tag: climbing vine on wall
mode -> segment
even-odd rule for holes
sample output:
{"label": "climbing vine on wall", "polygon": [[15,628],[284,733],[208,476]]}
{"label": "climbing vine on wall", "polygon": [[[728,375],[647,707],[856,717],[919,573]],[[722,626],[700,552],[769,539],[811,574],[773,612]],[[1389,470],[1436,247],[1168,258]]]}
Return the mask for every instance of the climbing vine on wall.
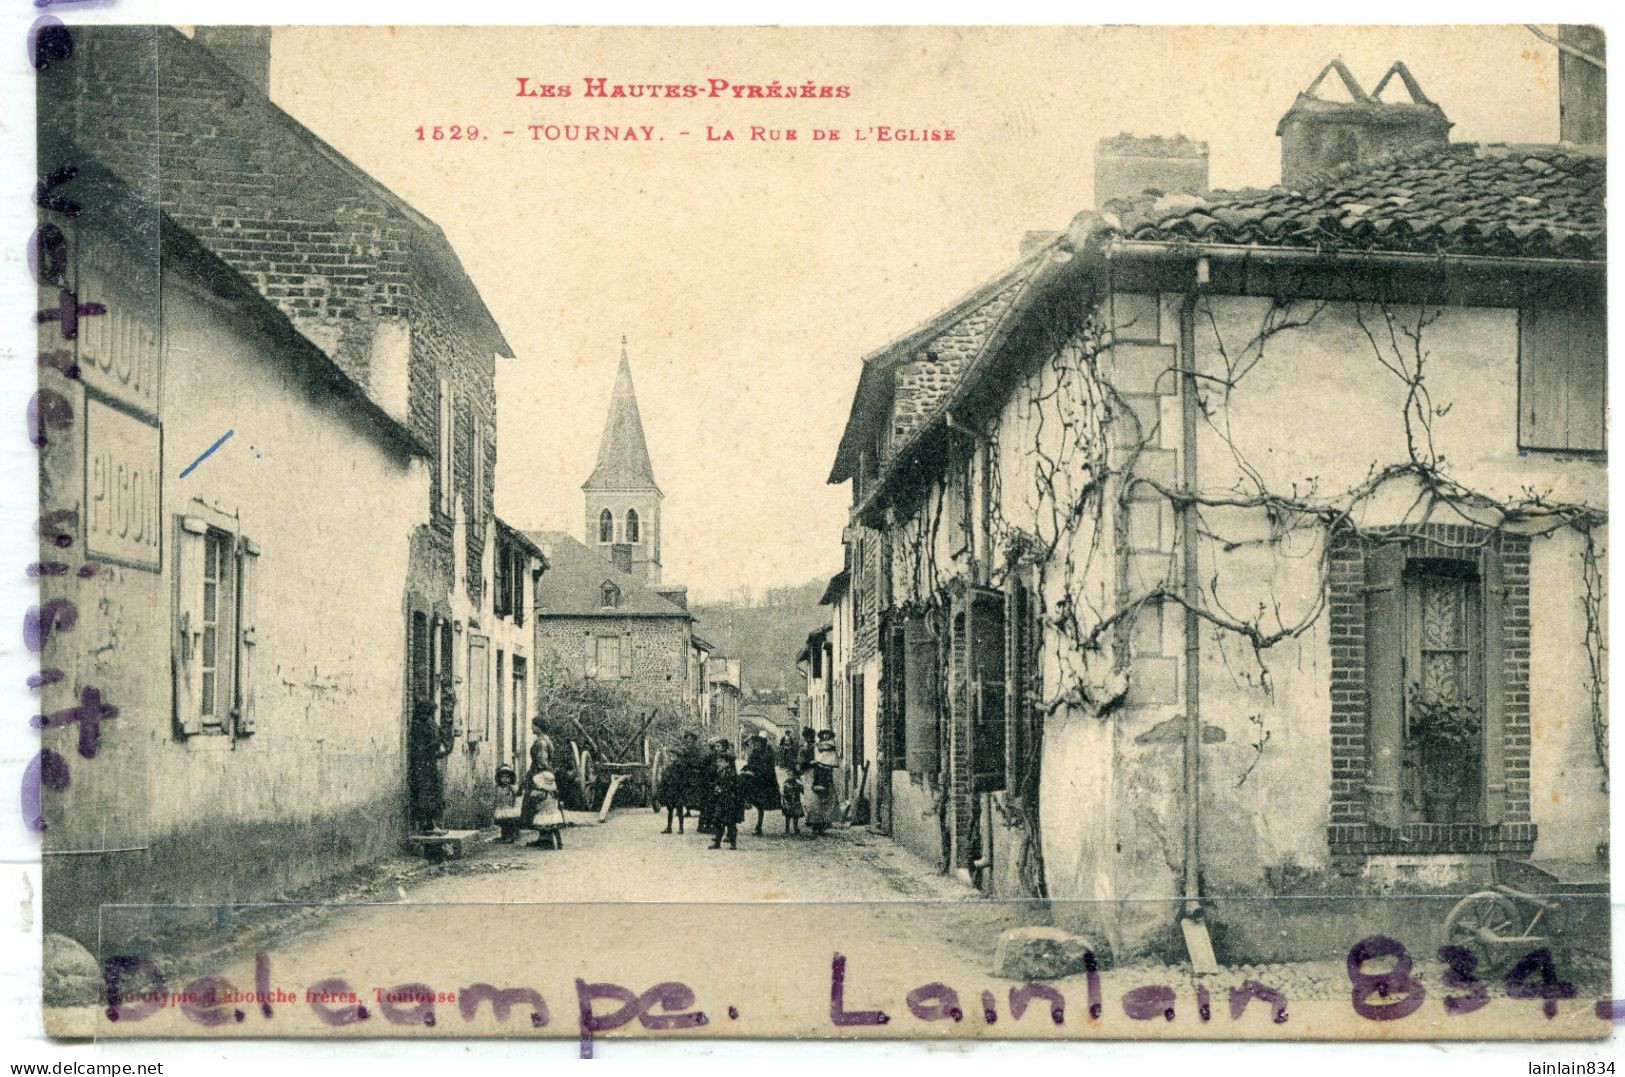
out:
{"label": "climbing vine on wall", "polygon": [[[1571,530],[1582,538],[1584,648],[1595,753],[1607,781],[1601,554],[1593,530],[1607,524],[1606,510],[1527,488],[1514,497],[1495,497],[1456,480],[1435,439],[1435,426],[1457,403],[1435,398],[1429,335],[1446,308],[1362,301],[1348,303],[1368,361],[1393,379],[1404,458],[1371,465],[1356,483],[1332,490],[1313,475],[1293,479],[1281,490],[1250,460],[1236,431],[1234,401],[1272,360],[1276,341],[1312,329],[1331,307],[1327,301],[1297,301],[1283,296],[1269,302],[1247,340],[1229,341],[1215,305],[1199,300],[1194,312],[1217,362],[1202,372],[1161,371],[1160,379],[1189,379],[1204,440],[1215,441],[1233,469],[1229,487],[1192,490],[1140,465],[1160,436],[1160,415],[1141,415],[1101,368],[1114,339],[1095,311],[1057,303],[1043,312],[1037,350],[1046,360],[1021,378],[1000,421],[979,432],[989,540],[989,586],[1003,588],[1013,572],[1029,570],[1048,642],[1042,713],[1068,708],[1104,717],[1124,698],[1132,626],[1153,603],[1186,612],[1222,643],[1218,651],[1237,686],[1272,696],[1270,651],[1311,631],[1327,610],[1334,535],[1391,540],[1395,532],[1441,522],[1471,525],[1482,546],[1511,531],[1534,538]],[[1149,488],[1181,514],[1193,513],[1196,533],[1212,560],[1247,547],[1267,549],[1274,558],[1314,558],[1316,585],[1278,596],[1269,580],[1264,595],[1238,599],[1221,566],[1190,589],[1165,582],[1137,588],[1127,575],[1128,507]],[[945,514],[958,511],[956,483],[945,477],[926,491],[897,531],[901,604],[923,612],[944,608],[963,567],[942,544]],[[1270,742],[1270,732],[1261,713],[1253,717],[1252,756],[1236,784],[1251,776]],[[1268,526],[1264,534],[1225,535],[1223,529],[1238,513],[1261,513]],[[1380,496],[1409,501],[1397,520],[1391,512],[1369,525],[1366,512]],[[1007,812],[1036,842],[1037,819],[1022,816],[1020,795]],[[966,431],[952,441],[953,462],[979,448]],[[1240,642],[1249,663],[1233,667],[1222,642]]]}

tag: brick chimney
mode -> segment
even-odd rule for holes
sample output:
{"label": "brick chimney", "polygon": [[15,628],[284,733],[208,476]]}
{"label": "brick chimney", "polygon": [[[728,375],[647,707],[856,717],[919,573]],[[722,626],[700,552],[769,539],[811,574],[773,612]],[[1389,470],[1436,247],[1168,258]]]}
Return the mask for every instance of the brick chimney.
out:
{"label": "brick chimney", "polygon": [[632,555],[633,549],[630,543],[616,543],[611,546],[611,561],[616,567],[629,574],[632,572]]}
{"label": "brick chimney", "polygon": [[[1282,118],[1276,132],[1281,139],[1282,185],[1289,188],[1307,187],[1317,177],[1341,166],[1365,163],[1408,150],[1447,145],[1451,123],[1437,104],[1428,99],[1404,64],[1396,60],[1371,93],[1366,93],[1339,59],[1328,63]],[[1350,100],[1328,100],[1315,93],[1328,74],[1336,72],[1348,91]],[[1396,77],[1412,100],[1405,102],[1382,101],[1383,92]]]}
{"label": "brick chimney", "polygon": [[1095,156],[1094,205],[1098,208],[1115,199],[1137,197],[1149,189],[1161,194],[1181,192],[1205,196],[1209,190],[1209,153],[1207,143],[1188,139],[1185,135],[1137,137],[1125,133],[1098,141]]}
{"label": "brick chimney", "polygon": [[1585,57],[1594,57],[1598,62],[1605,61],[1605,40],[1601,29],[1592,26],[1562,25],[1559,29],[1558,42],[1586,55],[1580,56],[1568,51],[1559,51],[1560,137],[1563,141],[1583,145],[1604,146],[1606,132],[1606,73]]}
{"label": "brick chimney", "polygon": [[205,47],[220,60],[253,85],[265,96],[269,97],[269,82],[272,28],[267,26],[198,26],[193,34],[195,42]]}

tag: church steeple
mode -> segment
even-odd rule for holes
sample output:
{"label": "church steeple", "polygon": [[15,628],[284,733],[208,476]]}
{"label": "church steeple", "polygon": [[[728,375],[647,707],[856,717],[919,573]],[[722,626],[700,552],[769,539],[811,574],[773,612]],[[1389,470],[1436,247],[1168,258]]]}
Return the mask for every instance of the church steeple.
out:
{"label": "church steeple", "polygon": [[634,389],[625,336],[622,336],[618,370],[593,472],[583,485],[586,514],[586,544],[649,584],[660,583],[660,506],[662,494],[655,480]]}
{"label": "church steeple", "polygon": [[623,334],[619,366],[606,420],[601,436],[596,466],[582,487],[586,490],[605,489],[658,488],[654,478],[634,388],[624,335]]}

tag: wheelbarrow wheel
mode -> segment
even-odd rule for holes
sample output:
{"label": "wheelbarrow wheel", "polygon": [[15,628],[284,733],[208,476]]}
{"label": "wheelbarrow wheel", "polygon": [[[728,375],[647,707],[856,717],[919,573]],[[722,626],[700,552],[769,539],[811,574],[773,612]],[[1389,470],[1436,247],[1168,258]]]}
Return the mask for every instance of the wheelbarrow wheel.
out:
{"label": "wheelbarrow wheel", "polygon": [[1488,972],[1499,962],[1510,955],[1505,947],[1498,947],[1486,941],[1484,933],[1501,938],[1516,938],[1523,935],[1517,906],[1507,895],[1493,891],[1483,891],[1465,897],[1454,906],[1446,918],[1443,935],[1446,945],[1462,947],[1477,956],[1479,970]]}

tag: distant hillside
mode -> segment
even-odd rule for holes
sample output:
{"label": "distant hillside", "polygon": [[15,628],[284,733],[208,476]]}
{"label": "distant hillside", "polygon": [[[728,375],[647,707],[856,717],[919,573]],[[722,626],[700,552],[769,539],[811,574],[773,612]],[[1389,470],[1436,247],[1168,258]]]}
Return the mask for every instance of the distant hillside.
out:
{"label": "distant hillside", "polygon": [[827,584],[827,576],[796,586],[770,589],[760,594],[742,590],[725,602],[697,604],[692,607],[699,620],[695,630],[722,655],[741,658],[745,692],[787,689],[794,695],[802,683],[795,661],[808,633],[828,622],[832,609],[818,605]]}

